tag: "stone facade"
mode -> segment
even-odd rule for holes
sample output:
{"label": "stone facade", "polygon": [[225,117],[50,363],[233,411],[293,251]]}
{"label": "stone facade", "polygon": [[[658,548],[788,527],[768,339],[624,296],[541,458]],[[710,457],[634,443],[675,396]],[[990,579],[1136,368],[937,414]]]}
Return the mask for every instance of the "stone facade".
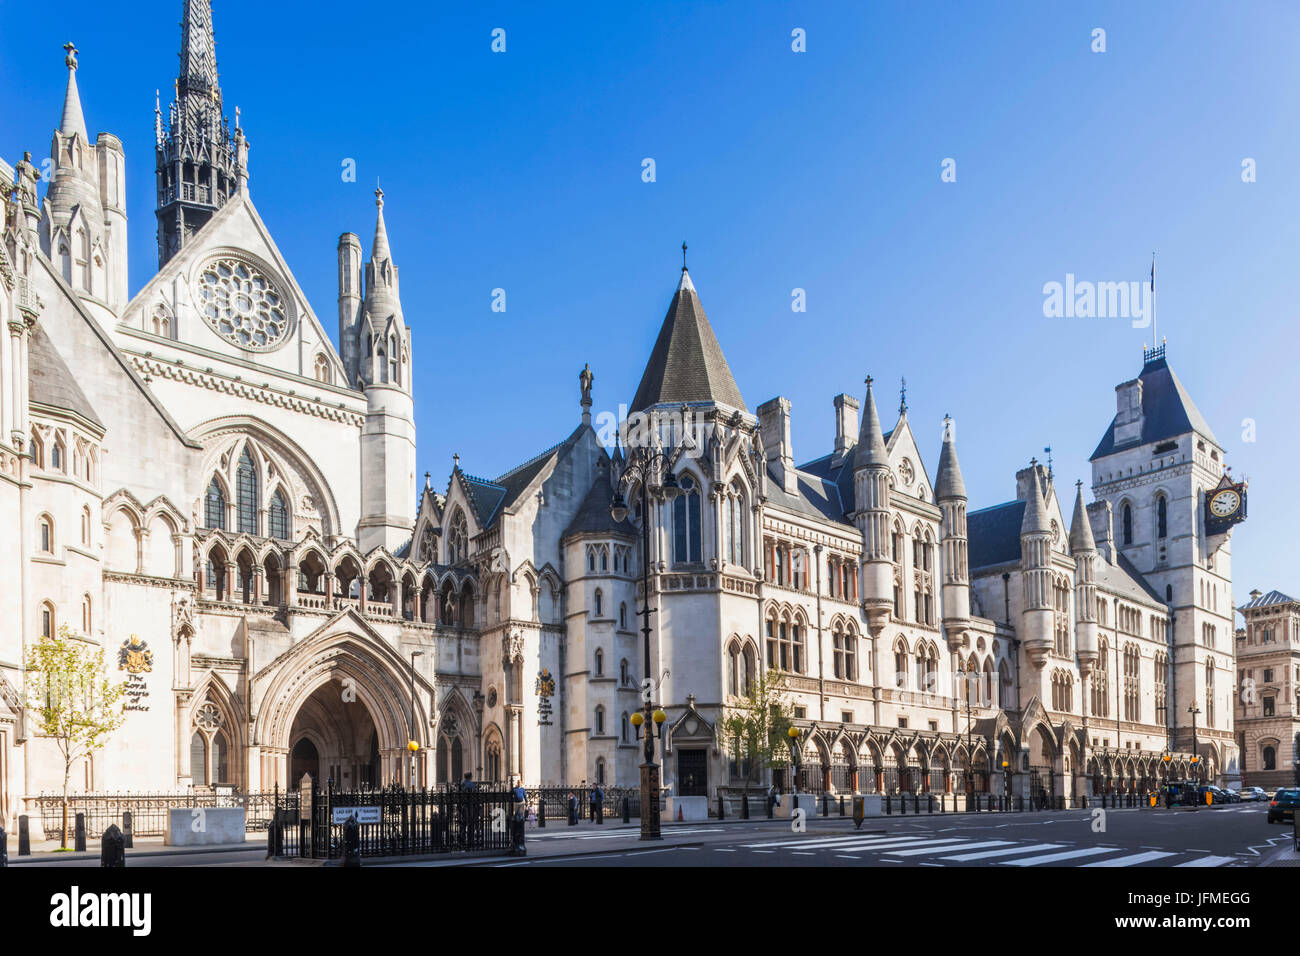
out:
{"label": "stone facade", "polygon": [[[786,671],[802,741],[802,788],[891,791],[985,789],[1076,796],[1186,772],[1193,742],[1186,704],[1200,702],[1198,749],[1213,778],[1236,778],[1228,535],[1204,533],[1204,494],[1222,477],[1222,450],[1160,353],[1147,356],[1140,378],[1120,386],[1116,417],[1093,458],[1093,502],[1059,495],[1050,466],[1020,468],[1012,501],[970,512],[950,427],[932,480],[905,405],[885,431],[870,378],[863,398],[835,396],[833,451],[796,466],[786,398],[748,409],[684,267],[632,406],[651,426],[599,435],[591,422],[592,373],[581,373],[581,421],[541,453],[491,480],[454,466],[442,491],[415,478],[414,355],[380,194],[369,255],[353,232],[340,236],[337,348],[258,214],[249,189],[249,140],[223,115],[208,2],[186,0],[176,104],[156,114],[159,271],[133,296],[126,292],[126,156],[110,133],[88,140],[73,48],[67,48],[64,109],[52,145],[53,174],[43,196],[35,164],[0,165],[6,196],[0,271],[0,525],[12,531],[0,568],[21,586],[0,591],[0,615],[20,624],[0,633],[0,825],[63,777],[54,746],[39,735],[23,705],[25,648],[62,625],[106,651],[114,677],[134,684],[127,723],[98,755],[74,769],[74,787],[94,791],[288,787],[307,771],[340,784],[522,777],[527,784],[636,784],[642,749],[630,719],[642,706],[642,681],[667,714],[663,781],[682,797],[746,784],[719,726],[725,709],[768,667]],[[641,494],[637,462],[690,433],[692,447],[671,464],[681,495]],[[642,636],[645,581],[650,585],[649,651]],[[616,522],[610,506],[622,495],[634,516]]]}
{"label": "stone facade", "polygon": [[1300,746],[1300,601],[1274,590],[1264,594],[1257,590],[1250,592],[1250,601],[1240,607],[1246,626],[1236,632],[1237,690],[1235,697],[1235,723],[1242,760],[1243,784],[1271,790],[1285,786],[1300,786],[1296,764],[1297,750]]}

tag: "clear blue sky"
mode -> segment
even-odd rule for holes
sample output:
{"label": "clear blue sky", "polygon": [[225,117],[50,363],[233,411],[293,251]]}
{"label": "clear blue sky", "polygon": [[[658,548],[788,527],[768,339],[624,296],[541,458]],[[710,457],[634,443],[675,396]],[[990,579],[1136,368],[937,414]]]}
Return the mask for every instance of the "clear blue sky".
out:
{"label": "clear blue sky", "polygon": [[[792,400],[795,454],[801,462],[830,450],[834,396],[876,376],[891,424],[894,384],[903,375],[928,469],[936,467],[943,414],[953,414],[972,509],[1012,497],[1015,470],[1051,444],[1060,488],[1089,477],[1087,460],[1114,412],[1113,386],[1138,374],[1145,331],[1122,319],[1045,319],[1044,282],[1144,280],[1157,249],[1160,323],[1172,365],[1215,430],[1237,475],[1251,477],[1250,519],[1232,538],[1238,604],[1252,587],[1300,593],[1295,492],[1300,453],[1286,422],[1300,402],[1295,366],[1300,142],[1300,6],[1293,3],[775,3],[601,3],[561,10],[533,5],[217,1],[214,15],[225,104],[241,107],[251,148],[251,195],[326,327],[336,333],[335,245],[344,230],[372,239],[376,176],[387,194],[386,217],[414,342],[420,465],[443,486],[455,451],[469,472],[492,477],[566,436],[579,419],[577,371],[592,364],[597,412],[630,400],[670,299],[687,239],[692,276],[750,409],[778,393]],[[121,136],[128,159],[132,291],[155,269],[152,128],[155,87],[166,104],[178,63],[180,0],[114,5],[69,0],[56,17],[43,5],[7,3],[0,66],[0,146],[8,160],[47,153],[64,86],[61,44],[72,38],[81,49],[79,80],[89,128]],[[506,29],[507,53],[491,53],[491,30]],[[790,51],[793,28],[807,30],[807,53]],[[806,289],[807,313],[790,311],[793,288]],[[943,158],[956,159],[957,182],[940,182]],[[656,160],[657,183],[641,182],[642,158]],[[1242,183],[1241,162],[1255,159],[1259,181]],[[489,310],[495,287],[507,291],[506,313]],[[341,163],[355,158],[359,181],[342,182]],[[1106,53],[1090,51],[1095,27],[1106,29]],[[1256,420],[1257,441],[1242,441],[1244,418]]]}

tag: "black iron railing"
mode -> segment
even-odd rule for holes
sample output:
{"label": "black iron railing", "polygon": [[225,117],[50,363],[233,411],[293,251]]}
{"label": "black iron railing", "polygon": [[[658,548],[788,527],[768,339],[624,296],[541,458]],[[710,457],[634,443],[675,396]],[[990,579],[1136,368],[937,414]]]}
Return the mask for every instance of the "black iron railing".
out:
{"label": "black iron railing", "polygon": [[[227,792],[190,790],[176,793],[69,793],[68,802],[69,826],[77,813],[85,813],[87,833],[96,837],[113,824],[123,827],[123,814],[129,811],[132,816],[132,833],[137,836],[161,836],[167,833],[170,810],[178,808],[223,808],[244,807],[246,811],[246,830],[259,831],[267,828],[272,818],[275,800],[274,792],[244,792],[234,789]],[[28,814],[39,815],[46,833],[56,833],[62,824],[62,795],[43,793],[25,800]]]}

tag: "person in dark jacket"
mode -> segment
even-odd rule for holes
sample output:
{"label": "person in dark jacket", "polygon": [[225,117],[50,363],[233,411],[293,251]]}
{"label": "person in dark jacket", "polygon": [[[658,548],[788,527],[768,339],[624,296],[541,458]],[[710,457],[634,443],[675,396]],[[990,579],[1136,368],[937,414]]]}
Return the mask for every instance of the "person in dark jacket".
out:
{"label": "person in dark jacket", "polygon": [[568,825],[575,826],[579,824],[579,816],[578,801],[576,796],[572,791],[568,795]]}
{"label": "person in dark jacket", "polygon": [[592,806],[592,812],[594,819],[597,824],[603,824],[603,808],[604,796],[603,791],[598,784],[594,784],[591,791],[590,798]]}
{"label": "person in dark jacket", "polygon": [[467,771],[464,774],[461,784],[461,789],[467,791],[473,791],[477,790],[477,786],[472,778],[472,773]]}

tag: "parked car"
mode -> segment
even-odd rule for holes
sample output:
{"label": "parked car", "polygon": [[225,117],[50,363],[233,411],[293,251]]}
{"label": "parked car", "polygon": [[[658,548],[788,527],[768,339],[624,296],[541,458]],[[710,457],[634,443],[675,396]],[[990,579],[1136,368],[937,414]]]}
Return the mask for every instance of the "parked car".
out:
{"label": "parked car", "polygon": [[1283,822],[1295,819],[1296,808],[1300,806],[1300,788],[1279,788],[1268,805],[1267,819],[1268,823]]}
{"label": "parked car", "polygon": [[1240,792],[1241,801],[1250,802],[1266,801],[1270,799],[1269,795],[1263,788],[1250,786],[1252,787],[1243,787]]}
{"label": "parked car", "polygon": [[1207,803],[1206,794],[1209,794],[1214,805],[1227,804],[1231,802],[1230,798],[1225,790],[1213,785],[1204,785],[1199,788],[1199,801],[1202,805]]}
{"label": "parked car", "polygon": [[1242,802],[1242,798],[1240,792],[1231,788],[1224,788],[1224,792],[1227,796],[1228,802],[1233,803],[1238,803]]}

